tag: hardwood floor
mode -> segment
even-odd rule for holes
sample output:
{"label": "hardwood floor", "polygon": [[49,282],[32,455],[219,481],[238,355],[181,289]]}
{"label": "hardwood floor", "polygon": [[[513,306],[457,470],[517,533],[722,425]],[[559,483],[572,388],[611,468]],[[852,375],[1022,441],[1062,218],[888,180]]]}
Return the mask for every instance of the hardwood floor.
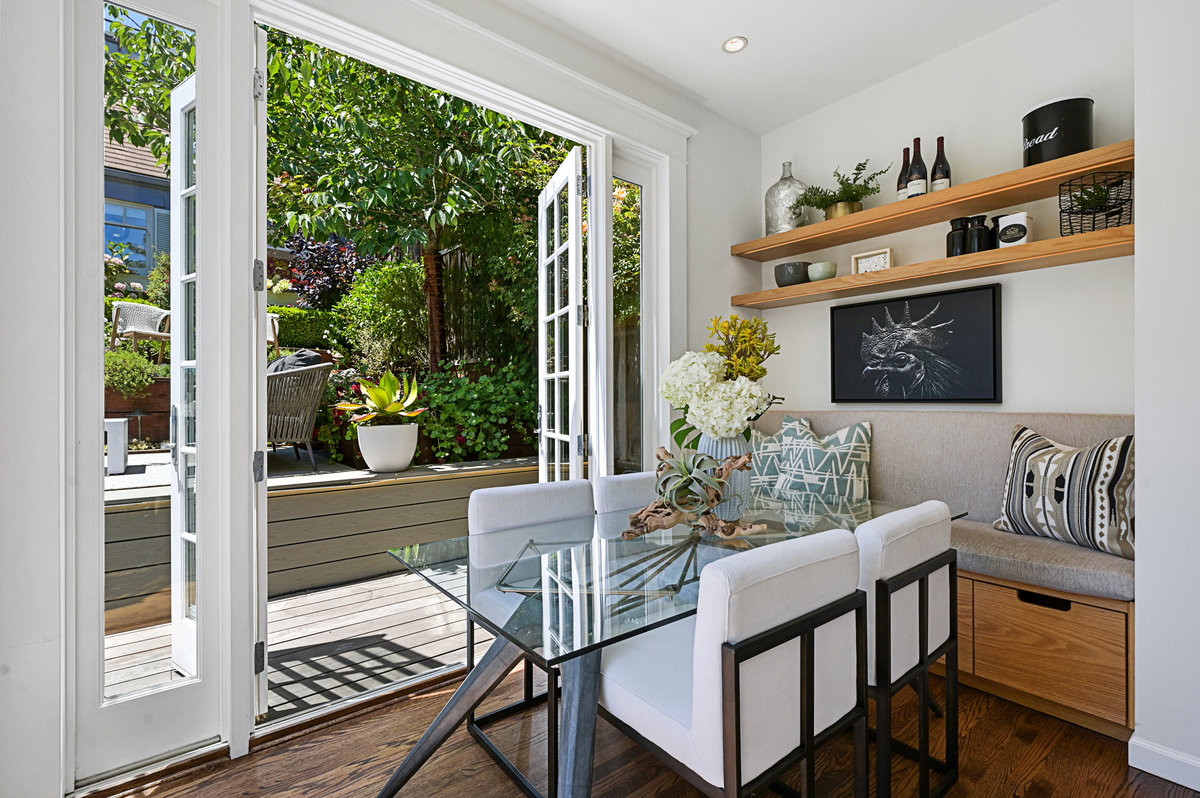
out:
{"label": "hardwood floor", "polygon": [[[1125,744],[964,686],[961,693],[962,773],[950,796],[1044,798],[1200,798],[1198,793],[1127,767]],[[304,796],[308,798],[372,798],[449,697],[453,685],[353,716],[317,731],[258,750],[243,759],[211,765],[172,782],[156,784],[126,794],[143,798],[210,798]],[[606,798],[692,797],[701,795],[670,770],[601,719],[597,734],[594,795]],[[428,798],[514,798],[522,794],[461,728],[400,794]],[[488,730],[496,741],[539,785],[545,782],[544,715],[539,711],[505,720]],[[852,796],[851,743],[848,737],[833,741],[818,753],[817,792],[818,796]],[[896,710],[897,737],[915,739],[915,703],[910,692],[902,692]],[[899,756],[894,761],[896,796],[916,795],[916,767]],[[515,698],[520,692],[520,678],[513,674],[485,707]],[[797,772],[783,779],[798,789]],[[934,752],[940,752],[942,741],[935,739]]]}

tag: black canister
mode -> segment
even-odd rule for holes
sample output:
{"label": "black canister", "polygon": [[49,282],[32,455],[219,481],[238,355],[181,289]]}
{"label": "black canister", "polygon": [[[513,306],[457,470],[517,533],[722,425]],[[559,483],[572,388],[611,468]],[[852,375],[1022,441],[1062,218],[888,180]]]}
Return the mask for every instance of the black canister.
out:
{"label": "black canister", "polygon": [[966,252],[974,253],[992,249],[992,233],[986,225],[987,215],[977,215],[969,218],[970,224],[966,232]]}
{"label": "black canister", "polygon": [[961,217],[950,220],[951,229],[946,238],[946,257],[953,257],[965,254],[966,250],[968,219],[967,217]]}
{"label": "black canister", "polygon": [[1069,96],[1047,102],[1027,112],[1023,118],[1023,139],[1024,165],[1029,166],[1091,149],[1093,145],[1093,98],[1084,96]]}
{"label": "black canister", "polygon": [[1000,214],[991,217],[992,224],[991,233],[991,248],[999,248],[999,240],[1000,220],[1007,214]]}

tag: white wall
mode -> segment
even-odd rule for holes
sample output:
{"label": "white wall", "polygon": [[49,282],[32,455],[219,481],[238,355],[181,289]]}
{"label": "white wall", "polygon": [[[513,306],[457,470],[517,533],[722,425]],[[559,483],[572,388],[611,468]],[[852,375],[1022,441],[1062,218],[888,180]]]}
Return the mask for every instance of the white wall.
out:
{"label": "white wall", "polygon": [[[1104,146],[1133,136],[1133,57],[1131,0],[1064,0],[763,136],[760,195],[779,178],[781,161],[792,161],[798,180],[832,187],[832,170],[839,165],[844,173],[866,157],[874,168],[894,164],[882,180],[883,192],[865,202],[868,207],[893,201],[902,148],[920,135],[926,166],[932,166],[937,136],[944,135],[956,185],[1022,166],[1022,114],[1045,99],[1082,92],[1096,98],[1094,144]],[[955,284],[947,288],[995,282],[1001,283],[1003,403],[994,409],[1021,411],[1133,412],[1133,258],[1121,258]],[[829,408],[829,306],[828,302],[763,311],[784,349],[767,378],[769,389],[787,398],[785,408],[812,409]],[[947,223],[804,255],[804,260],[837,260],[840,274],[849,274],[851,254],[892,246],[898,265],[943,257]],[[1021,206],[1034,215],[1036,238],[1058,236],[1058,221],[1055,199]],[[759,287],[774,288],[773,265],[746,264],[740,269],[755,272]],[[930,288],[880,295],[884,298],[943,289]],[[761,236],[761,212],[756,224],[743,238]],[[846,305],[866,298],[837,301]],[[815,71],[805,79],[820,80]]]}
{"label": "white wall", "polygon": [[10,109],[0,115],[0,249],[10,254],[3,267],[5,307],[0,316],[0,339],[6,342],[0,394],[0,435],[5,453],[0,478],[0,714],[0,794],[7,796],[51,796],[60,794],[62,710],[60,676],[63,658],[61,557],[64,519],[60,498],[64,485],[62,462],[65,443],[60,400],[66,388],[59,320],[64,284],[60,153],[63,139],[58,97],[63,76],[59,3],[4,2],[0,2],[0,107]]}
{"label": "white wall", "polygon": [[1193,97],[1200,80],[1200,66],[1195,58],[1195,31],[1200,28],[1200,5],[1182,0],[1137,0],[1134,23],[1136,78],[1138,236],[1136,286],[1136,389],[1138,456],[1137,486],[1139,507],[1136,612],[1136,730],[1129,749],[1130,764],[1200,790],[1200,612],[1200,541],[1188,509],[1200,474],[1196,453],[1200,448],[1200,427],[1194,422],[1200,388],[1200,350],[1196,345],[1197,299],[1200,295],[1200,271],[1193,256],[1196,224],[1193,203],[1182,200],[1200,180],[1195,131],[1200,127],[1200,111],[1194,102],[1179,102],[1180,90]]}

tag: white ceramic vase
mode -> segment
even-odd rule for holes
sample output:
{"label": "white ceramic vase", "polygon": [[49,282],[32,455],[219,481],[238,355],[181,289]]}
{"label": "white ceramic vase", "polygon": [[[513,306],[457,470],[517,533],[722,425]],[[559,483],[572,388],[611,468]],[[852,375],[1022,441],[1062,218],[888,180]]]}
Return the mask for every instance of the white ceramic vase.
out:
{"label": "white ceramic vase", "polygon": [[[741,519],[750,497],[751,482],[749,471],[735,471],[730,477],[725,487],[723,501],[713,510],[718,518],[727,521],[735,521]],[[741,434],[725,438],[715,439],[702,432],[696,444],[697,451],[710,455],[719,461],[723,461],[727,458],[751,452],[750,443]]]}
{"label": "white ceramic vase", "polygon": [[385,425],[381,426],[365,425],[358,427],[358,438],[360,451],[369,469],[377,473],[396,472],[406,470],[411,464],[418,438],[418,424]]}

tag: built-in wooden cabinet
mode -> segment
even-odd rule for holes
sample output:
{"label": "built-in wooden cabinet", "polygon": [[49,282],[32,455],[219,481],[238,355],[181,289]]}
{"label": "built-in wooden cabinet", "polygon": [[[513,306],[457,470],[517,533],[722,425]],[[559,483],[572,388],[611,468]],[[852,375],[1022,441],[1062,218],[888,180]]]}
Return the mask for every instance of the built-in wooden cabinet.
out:
{"label": "built-in wooden cabinet", "polygon": [[960,681],[1114,737],[1127,739],[1133,726],[1133,602],[1087,596],[1027,585],[981,574],[961,572],[958,584]]}

